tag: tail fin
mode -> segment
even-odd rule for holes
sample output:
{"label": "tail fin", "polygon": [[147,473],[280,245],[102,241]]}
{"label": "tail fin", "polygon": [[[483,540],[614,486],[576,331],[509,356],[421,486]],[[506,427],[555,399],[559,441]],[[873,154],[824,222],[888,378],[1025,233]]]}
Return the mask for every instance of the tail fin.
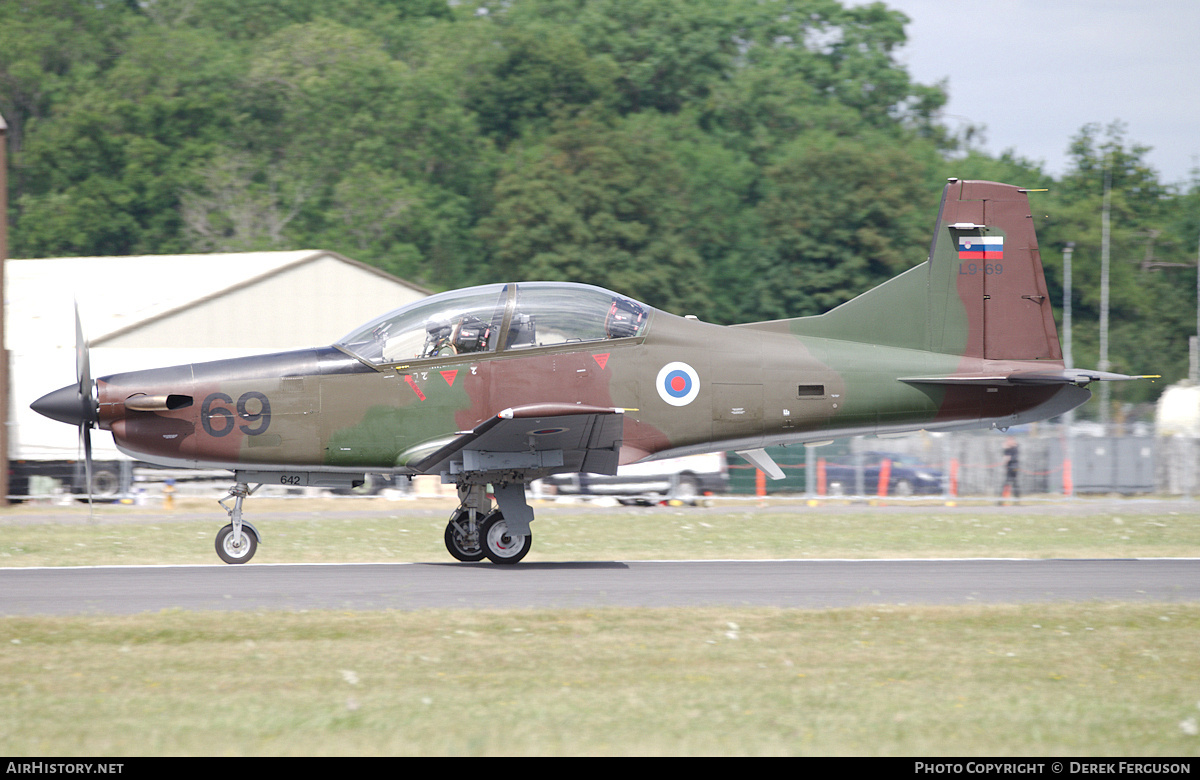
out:
{"label": "tail fin", "polygon": [[1062,355],[1049,299],[1026,190],[1006,184],[951,179],[945,188],[928,261],[823,315],[789,321],[794,333],[926,350],[969,357],[1003,360],[1062,360]]}

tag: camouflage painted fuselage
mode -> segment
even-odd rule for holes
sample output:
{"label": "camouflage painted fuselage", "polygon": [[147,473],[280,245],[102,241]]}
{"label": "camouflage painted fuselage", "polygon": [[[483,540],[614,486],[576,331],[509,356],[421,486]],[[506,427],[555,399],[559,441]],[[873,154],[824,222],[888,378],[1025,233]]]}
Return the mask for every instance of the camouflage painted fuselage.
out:
{"label": "camouflage painted fuselage", "polygon": [[[948,187],[927,262],[822,316],[730,327],[718,326],[644,307],[645,320],[635,334],[509,348],[517,327],[512,302],[497,309],[491,351],[367,361],[343,344],[333,347],[114,375],[98,380],[99,426],[112,432],[118,447],[141,460],[170,465],[281,472],[298,469],[352,473],[444,471],[446,462],[430,456],[509,409],[526,409],[545,425],[525,432],[530,452],[568,431],[553,420],[579,410],[623,410],[619,462],[716,450],[750,450],[776,444],[824,440],[850,435],[1010,425],[1061,414],[1087,400],[1090,393],[1065,376],[1025,192],[989,182],[953,182]],[[523,478],[576,469],[589,463],[571,460],[521,468]],[[506,296],[508,285],[483,291]]]}
{"label": "camouflage painted fuselage", "polygon": [[[953,374],[961,359],[933,353],[707,324],[655,312],[645,337],[592,344],[585,349],[560,347],[509,355],[414,361],[402,368],[376,369],[332,348],[120,374],[99,379],[100,424],[130,456],[165,465],[272,470],[310,468],[357,472],[412,472],[411,462],[458,431],[470,430],[507,408],[548,403],[626,409],[621,461],[713,450],[737,449],[891,431],[1006,425],[1063,411],[1058,394],[1069,393],[1072,407],[1087,399],[1087,391],[1069,386],[951,386],[899,383],[896,377]],[[661,367],[674,362],[689,364],[699,377],[699,389],[689,404],[676,407],[662,400],[655,383]],[[184,408],[162,411],[129,411],[124,402],[136,394],[185,396],[191,399]]]}

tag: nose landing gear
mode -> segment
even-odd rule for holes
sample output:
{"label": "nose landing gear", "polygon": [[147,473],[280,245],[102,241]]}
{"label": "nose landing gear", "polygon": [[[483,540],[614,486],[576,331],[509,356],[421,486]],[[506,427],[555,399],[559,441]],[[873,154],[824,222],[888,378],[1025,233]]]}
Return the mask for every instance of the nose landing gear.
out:
{"label": "nose landing gear", "polygon": [[[219,557],[228,564],[240,564],[248,562],[256,553],[260,535],[255,527],[242,519],[242,501],[261,488],[260,484],[251,489],[247,483],[240,482],[231,487],[226,497],[218,501],[230,517],[231,522],[218,531],[215,541],[215,548]],[[232,508],[225,504],[231,497],[235,500]]]}

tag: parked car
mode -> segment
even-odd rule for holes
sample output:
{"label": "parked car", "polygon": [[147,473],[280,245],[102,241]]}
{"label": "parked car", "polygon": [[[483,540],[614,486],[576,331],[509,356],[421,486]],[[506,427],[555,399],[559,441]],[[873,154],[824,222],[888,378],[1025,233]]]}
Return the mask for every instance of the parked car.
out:
{"label": "parked car", "polygon": [[872,495],[877,493],[882,461],[886,459],[891,462],[888,486],[888,495],[901,496],[941,494],[944,488],[944,471],[931,467],[908,455],[898,453],[870,451],[842,456],[826,460],[825,471],[826,494],[831,495],[852,495],[859,494],[858,470],[860,461],[862,471],[861,494]]}
{"label": "parked car", "polygon": [[560,474],[552,475],[540,481],[543,489],[548,488],[559,494],[573,495],[611,496],[628,503],[675,499],[691,504],[705,494],[725,493],[728,487],[728,475],[725,453],[717,452],[620,466],[616,476],[589,474]]}

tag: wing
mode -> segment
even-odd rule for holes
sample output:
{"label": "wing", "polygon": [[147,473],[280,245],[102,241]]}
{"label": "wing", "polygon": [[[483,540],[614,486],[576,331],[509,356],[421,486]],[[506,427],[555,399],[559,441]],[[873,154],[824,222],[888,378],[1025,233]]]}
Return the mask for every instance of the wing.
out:
{"label": "wing", "polygon": [[616,473],[623,436],[623,409],[569,404],[534,404],[506,409],[469,431],[459,431],[454,436],[420,445],[402,454],[401,464],[422,473],[497,475],[520,473],[526,480],[560,472],[587,472],[612,475]]}

